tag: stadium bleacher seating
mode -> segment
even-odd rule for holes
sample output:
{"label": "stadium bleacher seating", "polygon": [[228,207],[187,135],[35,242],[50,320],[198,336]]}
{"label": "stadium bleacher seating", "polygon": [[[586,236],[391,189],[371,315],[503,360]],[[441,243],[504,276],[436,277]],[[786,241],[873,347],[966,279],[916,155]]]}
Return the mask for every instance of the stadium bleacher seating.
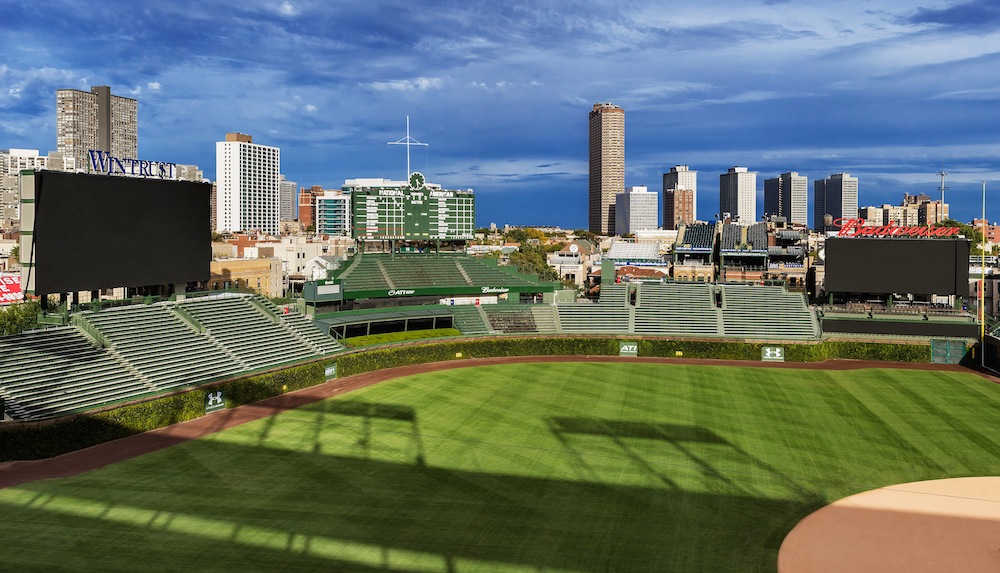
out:
{"label": "stadium bleacher seating", "polygon": [[601,284],[600,296],[599,298],[602,303],[625,305],[626,301],[628,284],[616,284],[609,281],[609,284]]}
{"label": "stadium bleacher seating", "polygon": [[799,338],[814,339],[820,336],[819,325],[814,313],[807,307],[804,294],[787,292],[783,287],[756,285],[720,285],[723,301],[723,334],[728,337],[770,339],[795,339]]}
{"label": "stadium bleacher seating", "polygon": [[451,286],[461,287],[476,286],[535,286],[539,284],[517,274],[506,267],[498,267],[495,262],[457,255],[434,256],[423,254],[366,254],[356,256],[354,261],[337,277],[346,292]]}
{"label": "stadium bleacher seating", "polygon": [[0,338],[0,394],[4,399],[8,411],[15,419],[26,420],[57,416],[90,409],[110,403],[133,399],[154,392],[155,388],[128,369],[112,353],[96,344],[75,327],[67,326],[33,331]]}
{"label": "stadium bleacher seating", "polygon": [[460,330],[463,334],[471,335],[488,334],[490,330],[484,313],[479,306],[471,305],[456,305],[449,307],[453,314],[455,327]]}
{"label": "stadium bleacher seating", "polygon": [[0,338],[0,392],[9,414],[18,419],[46,418],[82,411],[265,368],[336,352],[344,348],[298,314],[285,314],[264,297],[228,294],[192,299],[185,302],[164,302],[75,314],[72,325]]}
{"label": "stadium bleacher seating", "polygon": [[139,305],[82,314],[77,317],[97,330],[108,342],[111,348],[159,391],[234,374],[242,369],[240,364],[210,337],[198,332],[197,328],[173,310],[173,303],[158,303],[151,305]]}
{"label": "stadium bleacher seating", "polygon": [[620,304],[594,303],[568,303],[556,305],[560,331],[568,333],[585,333],[589,332],[602,333],[628,333],[630,328],[630,316],[629,309]]}
{"label": "stadium bleacher seating", "polygon": [[504,333],[538,333],[538,327],[535,321],[535,317],[529,305],[513,304],[501,304],[497,305],[486,305],[482,307],[486,314],[492,330]]}
{"label": "stadium bleacher seating", "polygon": [[236,358],[242,370],[253,370],[273,366],[323,354],[319,349],[300,338],[294,337],[277,316],[269,316],[246,296],[222,296],[191,299],[179,304],[206,328],[206,334],[215,340]]}
{"label": "stadium bleacher seating", "polygon": [[639,287],[638,303],[635,310],[634,329],[636,333],[678,336],[719,336],[721,332],[721,311],[715,305],[712,285],[701,283],[667,283],[663,284],[644,284]]}

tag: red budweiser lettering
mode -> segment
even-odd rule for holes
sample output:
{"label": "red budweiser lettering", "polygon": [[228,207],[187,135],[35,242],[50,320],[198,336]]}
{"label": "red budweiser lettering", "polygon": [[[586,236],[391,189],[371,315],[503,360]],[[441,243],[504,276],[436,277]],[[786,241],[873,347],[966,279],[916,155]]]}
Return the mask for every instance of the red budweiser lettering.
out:
{"label": "red budweiser lettering", "polygon": [[950,237],[960,233],[960,228],[954,227],[911,226],[907,227],[900,226],[893,222],[887,225],[875,225],[865,226],[865,220],[861,218],[853,219],[837,219],[833,224],[840,227],[837,237]]}

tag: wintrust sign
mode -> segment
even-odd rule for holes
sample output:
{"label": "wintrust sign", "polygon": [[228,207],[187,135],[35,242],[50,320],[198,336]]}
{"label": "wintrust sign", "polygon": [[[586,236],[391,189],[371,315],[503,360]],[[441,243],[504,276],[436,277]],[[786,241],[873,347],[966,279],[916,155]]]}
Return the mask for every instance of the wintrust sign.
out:
{"label": "wintrust sign", "polygon": [[176,164],[172,163],[133,159],[129,158],[118,158],[104,151],[94,150],[89,150],[91,172],[108,175],[166,179],[176,179]]}
{"label": "wintrust sign", "polygon": [[962,230],[957,227],[900,226],[893,222],[887,225],[877,225],[864,226],[865,220],[861,218],[855,219],[838,219],[834,222],[834,226],[840,226],[837,237],[875,237],[879,238],[894,237],[951,237],[959,234]]}

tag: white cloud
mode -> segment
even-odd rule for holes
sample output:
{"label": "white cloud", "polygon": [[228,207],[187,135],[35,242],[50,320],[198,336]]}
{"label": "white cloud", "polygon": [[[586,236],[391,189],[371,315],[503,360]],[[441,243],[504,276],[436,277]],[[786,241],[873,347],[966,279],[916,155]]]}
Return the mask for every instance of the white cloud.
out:
{"label": "white cloud", "polygon": [[402,92],[425,91],[442,88],[443,82],[441,78],[418,77],[416,78],[401,80],[379,81],[369,83],[368,86],[378,91],[398,91]]}
{"label": "white cloud", "polygon": [[150,82],[147,84],[147,88],[152,91],[157,91],[161,89],[161,84],[158,82],[153,81],[155,82]]}
{"label": "white cloud", "polygon": [[291,2],[285,1],[280,6],[279,10],[279,14],[286,16],[295,16],[298,14],[298,10]]}
{"label": "white cloud", "polygon": [[316,106],[312,104],[308,104],[305,106],[305,110],[309,113],[314,113],[318,110],[317,106]]}

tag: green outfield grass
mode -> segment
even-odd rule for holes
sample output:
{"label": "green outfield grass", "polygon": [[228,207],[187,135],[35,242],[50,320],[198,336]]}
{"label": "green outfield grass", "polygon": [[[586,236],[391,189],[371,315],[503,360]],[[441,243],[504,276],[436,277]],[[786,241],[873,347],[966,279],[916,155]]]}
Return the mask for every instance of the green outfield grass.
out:
{"label": "green outfield grass", "polygon": [[888,484],[936,478],[1000,474],[1000,387],[969,374],[884,369],[846,372],[625,363],[561,363],[465,368],[399,379],[70,479],[36,482],[0,492],[0,571],[379,571],[414,572],[773,571],[781,539],[801,518],[832,500]]}

